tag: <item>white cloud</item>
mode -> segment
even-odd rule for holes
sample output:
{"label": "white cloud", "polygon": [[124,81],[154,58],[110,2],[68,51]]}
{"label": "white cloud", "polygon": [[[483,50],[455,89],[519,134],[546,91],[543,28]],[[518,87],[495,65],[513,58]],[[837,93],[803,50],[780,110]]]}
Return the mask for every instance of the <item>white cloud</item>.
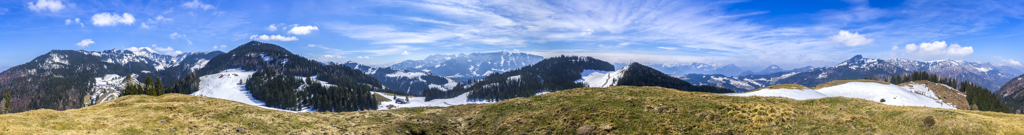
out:
{"label": "white cloud", "polygon": [[861,35],[858,33],[849,33],[851,32],[845,30],[841,30],[837,35],[833,35],[829,37],[832,41],[843,43],[845,45],[854,47],[868,44],[872,43],[875,39],[866,38],[865,36]]}
{"label": "white cloud", "polygon": [[271,31],[276,31],[277,30],[277,26],[274,25],[276,24],[272,24],[266,28],[268,29],[266,30]]}
{"label": "white cloud", "polygon": [[135,46],[127,48],[126,49],[126,50],[134,52],[148,51],[149,52],[156,52],[156,51],[149,47],[133,47]]}
{"label": "white cloud", "polygon": [[911,52],[917,51],[918,47],[916,44],[907,44],[905,47],[906,52],[910,53]]}
{"label": "white cloud", "polygon": [[84,24],[80,22],[80,18],[76,18],[74,19],[66,19],[65,22],[66,25],[75,24],[80,24],[83,28],[84,26]]}
{"label": "white cloud", "polygon": [[945,52],[950,55],[955,55],[964,56],[972,54],[974,51],[973,52],[973,47],[970,46],[962,47],[958,44],[953,44],[949,46],[947,51]]}
{"label": "white cloud", "polygon": [[155,44],[151,45],[151,47],[155,48],[155,50],[161,53],[169,55],[178,55],[184,53],[181,51],[176,50],[169,46],[164,48],[159,47]]}
{"label": "white cloud", "polygon": [[400,54],[405,55],[409,55],[410,54],[407,50],[402,53]]}
{"label": "white cloud", "polygon": [[182,7],[191,8],[201,8],[205,10],[211,9],[216,7],[213,6],[208,4],[205,4],[197,0],[194,0],[190,2],[187,2],[181,5]]}
{"label": "white cloud", "polygon": [[65,6],[61,1],[57,0],[38,0],[37,2],[33,3],[34,2],[29,2],[28,4],[28,8],[33,11],[38,12],[47,11],[54,12],[58,12],[63,9],[65,8]]}
{"label": "white cloud", "polygon": [[5,15],[8,10],[7,8],[0,8],[0,15]]}
{"label": "white cloud", "polygon": [[159,53],[167,55],[176,55],[183,54],[183,52],[178,50],[176,50],[171,47],[170,46],[161,48],[155,44],[154,44],[149,47],[132,47],[126,48],[126,50],[134,52],[138,52],[145,51]]}
{"label": "white cloud", "polygon": [[215,50],[222,49],[220,50],[227,49],[227,46],[225,45],[218,45],[220,46],[214,45],[213,48]]}
{"label": "white cloud", "polygon": [[103,13],[99,13],[92,16],[93,25],[98,26],[113,26],[119,24],[123,24],[130,25],[134,23],[135,22],[135,18],[129,13],[123,13],[123,15],[112,14],[110,13],[105,12]]}
{"label": "white cloud", "polygon": [[914,53],[927,56],[964,56],[969,55],[973,53],[973,46],[968,46],[964,47],[958,44],[949,45],[944,41],[935,41],[930,43],[926,42],[918,44],[920,45],[914,44],[909,44],[905,46],[906,52],[910,53]]}
{"label": "white cloud", "polygon": [[173,33],[168,36],[172,39],[176,39],[179,38],[186,37],[186,35],[180,34],[176,32]]}
{"label": "white cloud", "polygon": [[[290,34],[301,35],[305,35],[310,33],[311,31],[318,30],[318,27],[316,26],[312,26],[309,25],[305,26],[298,26],[294,27],[289,31],[287,32]],[[273,26],[272,24],[271,26]],[[268,29],[270,29],[269,27]]]}
{"label": "white cloud", "polygon": [[897,46],[892,46],[892,49],[891,50],[895,51],[899,49],[899,47]]}
{"label": "white cloud", "polygon": [[356,58],[363,59],[371,59],[371,57],[367,56],[359,56]]}
{"label": "white cloud", "polygon": [[167,18],[162,15],[157,16],[156,18],[153,18],[157,21],[170,21],[174,20],[171,18]]}
{"label": "white cloud", "polygon": [[140,27],[144,29],[149,29],[152,27],[150,27],[145,23],[141,23]]}
{"label": "white cloud", "polygon": [[256,40],[271,41],[292,41],[299,40],[295,37],[290,37],[278,35],[254,35],[250,36],[250,39]]}
{"label": "white cloud", "polygon": [[181,38],[185,39],[188,43],[189,45],[193,44],[187,36],[188,35],[180,34],[179,34],[176,32],[173,33],[168,36],[172,39],[176,39]]}
{"label": "white cloud", "polygon": [[679,48],[671,47],[658,47],[656,48],[667,50],[675,50]]}
{"label": "white cloud", "polygon": [[89,39],[85,39],[81,41],[77,43],[76,42],[76,46],[83,47],[88,47],[90,45],[96,43],[93,40]]}
{"label": "white cloud", "polygon": [[609,45],[604,45],[602,44],[598,45],[603,48],[616,48],[628,46],[634,43],[624,42],[613,46]]}
{"label": "white cloud", "polygon": [[1006,65],[1011,66],[1017,66],[1019,67],[1024,66],[1018,61],[1011,59],[1004,59],[1003,57],[997,56],[993,56],[997,63],[995,64],[998,66]]}
{"label": "white cloud", "polygon": [[324,61],[337,61],[337,60],[346,58],[347,57],[336,55],[322,55],[321,57],[317,58],[317,60]]}

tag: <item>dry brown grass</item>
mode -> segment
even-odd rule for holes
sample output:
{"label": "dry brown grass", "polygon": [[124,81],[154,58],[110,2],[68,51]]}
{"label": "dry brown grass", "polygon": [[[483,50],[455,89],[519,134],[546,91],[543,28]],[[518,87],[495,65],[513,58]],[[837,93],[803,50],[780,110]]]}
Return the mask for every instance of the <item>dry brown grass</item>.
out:
{"label": "dry brown grass", "polygon": [[[744,134],[1024,134],[1024,116],[1004,113],[913,107],[890,106],[866,100],[839,97],[805,100],[771,97],[735,97],[709,93],[687,92],[657,87],[642,87],[621,86],[608,88],[582,88],[550,93],[528,98],[517,98],[491,104],[477,104],[443,107],[406,108],[384,111],[369,111],[334,113],[292,113],[269,110],[225,100],[176,94],[160,96],[129,96],[89,107],[64,111],[42,110],[0,115],[0,134],[242,134],[240,129],[244,129],[246,134],[470,134],[574,134],[579,131],[600,134],[708,134],[721,133]],[[925,127],[924,118],[932,115],[934,125]]]}

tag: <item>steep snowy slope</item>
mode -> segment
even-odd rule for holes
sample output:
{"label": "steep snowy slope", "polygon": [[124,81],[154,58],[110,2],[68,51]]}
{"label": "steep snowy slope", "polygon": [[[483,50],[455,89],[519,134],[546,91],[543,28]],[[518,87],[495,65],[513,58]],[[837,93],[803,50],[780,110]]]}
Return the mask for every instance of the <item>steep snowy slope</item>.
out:
{"label": "steep snowy slope", "polygon": [[783,97],[801,100],[822,98],[829,97],[841,97],[858,98],[883,103],[888,105],[903,106],[917,106],[952,109],[957,109],[954,105],[944,102],[936,96],[931,90],[926,87],[910,86],[912,87],[901,87],[896,85],[871,82],[849,82],[839,85],[821,88],[817,90],[807,89],[764,89],[751,92],[743,93],[725,94],[733,96],[755,96],[778,97]]}

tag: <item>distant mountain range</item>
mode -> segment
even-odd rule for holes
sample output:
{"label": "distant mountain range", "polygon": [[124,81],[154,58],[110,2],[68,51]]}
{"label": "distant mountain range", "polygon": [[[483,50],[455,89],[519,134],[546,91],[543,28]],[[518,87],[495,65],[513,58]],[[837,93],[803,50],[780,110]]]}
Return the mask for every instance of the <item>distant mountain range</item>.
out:
{"label": "distant mountain range", "polygon": [[61,110],[78,108],[86,105],[90,99],[86,96],[96,92],[100,88],[94,87],[102,77],[109,74],[122,75],[136,74],[136,77],[152,77],[156,79],[160,79],[164,82],[174,82],[206,65],[212,57],[224,53],[219,51],[186,53],[172,56],[159,54],[150,49],[119,50],[115,49],[99,52],[89,51],[55,50],[40,56],[24,64],[12,67],[0,73],[0,93],[11,92],[14,99],[12,103],[12,111],[24,111],[43,108]]}
{"label": "distant mountain range", "polygon": [[444,91],[448,91],[465,86],[464,83],[453,79],[437,75],[430,73],[396,69],[389,67],[373,67],[352,62],[348,62],[343,64],[343,65],[357,69],[368,75],[372,76],[378,80],[382,84],[385,89],[390,89],[404,94],[417,95],[421,95],[423,90],[434,88]]}
{"label": "distant mountain range", "polygon": [[968,81],[979,84],[991,91],[997,91],[1004,82],[1008,81],[1015,75],[1023,74],[1021,72],[1011,67],[998,67],[988,63],[971,62],[951,60],[927,61],[919,61],[904,59],[893,59],[887,60],[863,58],[860,54],[835,66],[829,67],[815,68],[805,71],[798,71],[806,68],[764,75],[730,76],[720,75],[696,74],[689,74],[680,78],[696,84],[710,85],[727,88],[740,92],[747,91],[776,84],[798,84],[808,86],[813,86],[834,80],[872,78],[877,77],[882,78],[897,75],[906,74],[915,71],[924,71],[948,77],[956,78],[957,80]]}
{"label": "distant mountain range", "polygon": [[460,81],[465,81],[482,78],[488,75],[506,72],[536,63],[544,59],[544,57],[525,53],[501,52],[492,52],[490,53],[478,53],[451,55],[438,54],[429,56],[423,60],[407,60],[392,65],[389,67],[396,69],[431,73],[440,76],[451,78]]}
{"label": "distant mountain range", "polygon": [[728,76],[733,76],[738,75],[744,72],[745,70],[733,64],[721,64],[699,63],[692,63],[688,64],[663,64],[659,66],[653,66],[652,68],[656,69],[666,74],[674,75],[695,74],[720,74]]}

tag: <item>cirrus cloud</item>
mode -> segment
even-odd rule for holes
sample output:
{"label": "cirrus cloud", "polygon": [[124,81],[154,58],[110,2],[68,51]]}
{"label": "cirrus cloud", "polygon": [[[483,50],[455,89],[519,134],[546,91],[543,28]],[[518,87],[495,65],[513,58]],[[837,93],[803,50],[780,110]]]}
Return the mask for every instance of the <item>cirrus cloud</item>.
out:
{"label": "cirrus cloud", "polygon": [[1015,66],[1019,67],[1024,66],[1024,65],[1021,64],[1021,62],[1011,59],[1005,59],[1002,57],[998,56],[994,56],[995,62],[997,66],[1002,65]]}

